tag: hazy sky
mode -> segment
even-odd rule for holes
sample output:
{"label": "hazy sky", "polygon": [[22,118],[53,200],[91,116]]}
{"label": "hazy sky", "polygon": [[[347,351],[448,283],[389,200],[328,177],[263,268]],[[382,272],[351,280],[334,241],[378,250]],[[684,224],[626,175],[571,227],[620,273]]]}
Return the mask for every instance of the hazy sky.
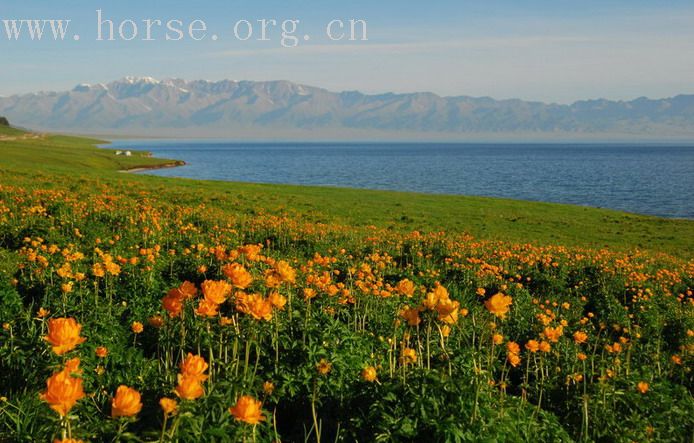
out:
{"label": "hazy sky", "polygon": [[[335,90],[360,90],[366,92],[430,91],[443,95],[468,95],[564,102],[588,98],[632,99],[643,95],[655,98],[694,92],[694,3],[690,0],[512,0],[496,1],[430,0],[426,1],[380,0],[186,1],[134,1],[66,0],[18,1],[0,0],[0,95],[47,90],[65,90],[79,83],[107,82],[129,75],[161,78],[263,80],[284,79]],[[2,19],[71,19],[66,41],[8,40]],[[204,41],[164,41],[165,26],[153,29],[153,41],[143,41],[145,28],[142,19],[181,20],[187,24],[197,18],[205,21],[209,30]],[[117,25],[128,18],[137,21],[140,34],[134,41],[97,41],[97,8]],[[331,42],[324,30],[332,19],[364,19],[368,24],[368,42]],[[268,42],[255,42],[260,26],[256,21],[262,19],[301,19],[296,35],[301,38],[298,48],[282,48],[278,30],[268,30]],[[247,41],[237,41],[232,30],[238,19],[253,22],[255,35]]]}

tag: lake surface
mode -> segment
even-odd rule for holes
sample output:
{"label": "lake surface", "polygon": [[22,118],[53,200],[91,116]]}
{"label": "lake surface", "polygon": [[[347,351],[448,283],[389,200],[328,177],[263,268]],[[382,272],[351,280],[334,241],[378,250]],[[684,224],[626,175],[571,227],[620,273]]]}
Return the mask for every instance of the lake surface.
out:
{"label": "lake surface", "polygon": [[108,148],[149,150],[156,156],[184,160],[187,166],[144,172],[152,175],[248,182],[329,186],[502,197],[526,200],[566,203],[607,208],[668,217],[694,218],[694,146],[674,146],[607,144],[501,144],[291,143],[245,143],[218,141],[154,140],[123,140],[112,143]]}

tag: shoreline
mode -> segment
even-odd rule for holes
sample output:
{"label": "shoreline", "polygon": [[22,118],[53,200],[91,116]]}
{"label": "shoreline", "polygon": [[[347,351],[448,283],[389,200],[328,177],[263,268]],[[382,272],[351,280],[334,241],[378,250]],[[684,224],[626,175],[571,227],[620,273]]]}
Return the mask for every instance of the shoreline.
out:
{"label": "shoreline", "polygon": [[[258,181],[260,182],[240,182],[246,184],[292,186],[299,187],[343,189],[357,191],[361,190],[366,191],[378,191],[415,194],[433,196],[452,196],[495,199],[505,200],[507,199],[526,202],[563,205],[572,206],[587,209],[591,209],[615,211],[634,216],[651,217],[666,220],[673,220],[694,221],[694,218],[680,215],[674,215],[652,214],[632,211],[623,209],[585,204],[571,203],[555,201],[519,199],[500,196],[482,195],[476,195],[452,193],[425,192],[409,191],[394,189],[383,189],[363,187],[355,187],[347,185],[326,185],[291,183],[275,183]],[[134,174],[142,172],[164,169],[175,168],[187,165],[186,161],[180,160],[173,160],[162,158],[165,163],[148,166],[138,166],[131,168],[117,171],[123,173],[130,173]],[[235,182],[225,179],[209,179],[197,177],[189,177],[190,179],[200,181],[217,181],[229,183]],[[136,148],[132,152],[144,153],[146,157],[156,159],[153,152]],[[104,145],[98,145],[99,148],[113,149],[111,140]]]}
{"label": "shoreline", "polygon": [[172,162],[161,164],[149,166],[138,166],[133,168],[121,170],[117,172],[124,173],[135,173],[152,170],[164,169],[180,167],[186,165],[186,161],[178,160]]}

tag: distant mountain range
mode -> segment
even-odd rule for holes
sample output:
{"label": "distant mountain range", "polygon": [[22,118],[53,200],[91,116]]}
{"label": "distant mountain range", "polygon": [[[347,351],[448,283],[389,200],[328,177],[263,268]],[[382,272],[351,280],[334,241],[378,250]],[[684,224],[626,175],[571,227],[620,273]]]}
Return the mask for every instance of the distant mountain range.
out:
{"label": "distant mountain range", "polygon": [[354,91],[338,93],[285,81],[187,81],[179,79],[159,80],[151,78],[128,77],[106,84],[80,85],[67,92],[41,92],[0,98],[0,115],[6,116],[16,125],[44,131],[58,131],[107,135],[267,138],[391,138],[448,139],[521,137],[526,138],[694,138],[694,94],[662,99],[639,98],[631,101],[587,100],[565,105],[517,100],[495,100],[491,98],[457,97],[442,97],[432,93],[383,94],[369,95]]}

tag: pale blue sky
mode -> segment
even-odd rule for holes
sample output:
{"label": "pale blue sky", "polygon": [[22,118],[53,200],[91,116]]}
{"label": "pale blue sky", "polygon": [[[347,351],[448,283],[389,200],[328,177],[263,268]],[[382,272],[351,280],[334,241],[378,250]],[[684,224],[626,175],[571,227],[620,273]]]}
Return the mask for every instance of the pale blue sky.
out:
{"label": "pale blue sky", "polygon": [[[49,42],[9,41],[0,22],[0,96],[33,91],[70,89],[76,84],[106,82],[130,75],[161,78],[263,80],[284,79],[340,91],[357,89],[366,92],[430,91],[443,95],[468,95],[564,102],[587,98],[631,99],[640,96],[661,97],[694,92],[694,1],[595,0],[523,0],[489,1],[435,0],[412,2],[388,0],[358,0],[210,1],[200,2],[171,0],[147,1],[52,0],[12,2],[0,0],[0,19],[71,19],[69,35],[80,34],[80,41]],[[210,30],[205,41],[166,42],[162,30],[158,41],[96,42],[96,12],[97,8],[117,24],[123,19],[204,20]],[[311,40],[289,49],[280,47],[278,35],[270,35],[272,42],[238,41],[233,38],[232,26],[239,19],[255,20],[265,18],[302,20],[297,36],[310,35]],[[328,40],[323,29],[332,19],[362,18],[368,22],[369,42],[337,43]],[[220,35],[218,41],[211,41],[210,34]]]}

